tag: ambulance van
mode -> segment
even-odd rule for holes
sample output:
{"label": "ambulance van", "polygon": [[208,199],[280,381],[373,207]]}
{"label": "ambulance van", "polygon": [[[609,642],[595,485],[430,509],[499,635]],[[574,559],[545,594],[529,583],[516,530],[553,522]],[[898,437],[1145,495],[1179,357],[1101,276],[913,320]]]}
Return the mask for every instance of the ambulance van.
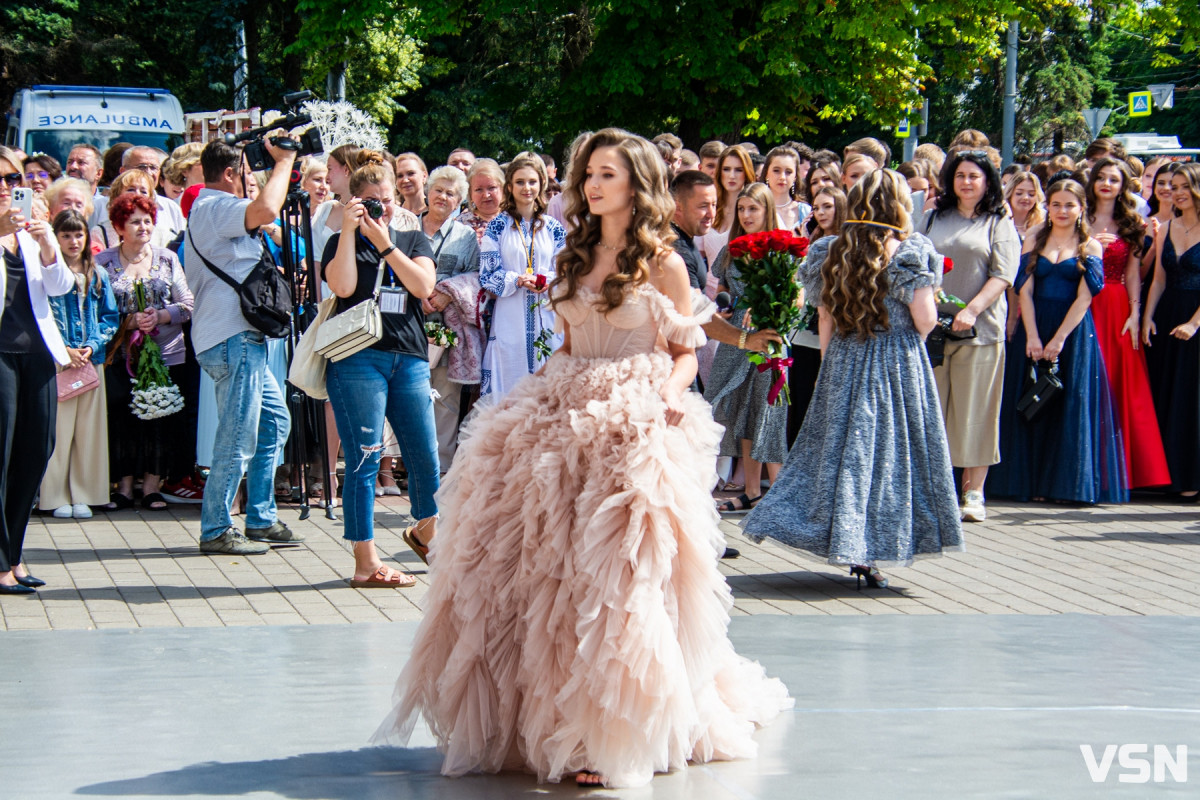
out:
{"label": "ambulance van", "polygon": [[179,100],[166,89],[145,88],[36,85],[17,92],[9,112],[4,139],[5,146],[18,147],[28,154],[37,152],[52,155],[65,167],[67,155],[74,144],[92,143],[103,152],[118,141],[155,147],[169,153],[184,141],[184,118]]}

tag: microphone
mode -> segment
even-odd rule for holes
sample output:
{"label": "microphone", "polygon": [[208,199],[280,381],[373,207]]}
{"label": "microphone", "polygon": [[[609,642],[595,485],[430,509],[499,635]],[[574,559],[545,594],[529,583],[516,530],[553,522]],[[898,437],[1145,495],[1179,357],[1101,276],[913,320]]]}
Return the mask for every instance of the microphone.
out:
{"label": "microphone", "polygon": [[730,293],[722,291],[715,296],[714,301],[717,307],[721,311],[727,311],[732,308],[733,302]]}

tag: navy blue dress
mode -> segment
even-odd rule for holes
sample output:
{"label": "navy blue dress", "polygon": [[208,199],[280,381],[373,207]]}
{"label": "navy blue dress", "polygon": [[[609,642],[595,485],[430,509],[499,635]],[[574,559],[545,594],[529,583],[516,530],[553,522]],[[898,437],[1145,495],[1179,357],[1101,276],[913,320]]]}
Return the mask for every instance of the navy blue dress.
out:
{"label": "navy blue dress", "polygon": [[[1112,395],[1090,308],[1065,342],[1058,360],[1063,392],[1031,423],[1015,410],[1028,385],[1030,359],[1025,354],[1027,338],[1023,324],[1016,329],[1007,349],[1000,423],[1001,463],[990,470],[986,486],[990,495],[1012,497],[1025,502],[1033,497],[1090,504],[1128,502],[1128,487],[1122,438],[1116,423]],[[1094,297],[1104,286],[1102,258],[1086,255],[1082,272],[1075,256],[1056,263],[1039,254],[1024,254],[1014,287],[1018,292],[1030,276],[1034,278],[1033,296],[1037,329],[1044,344],[1055,335],[1076,297],[1081,279]]]}
{"label": "navy blue dress", "polygon": [[1147,351],[1150,385],[1172,482],[1170,489],[1174,491],[1200,490],[1200,332],[1185,342],[1170,335],[1175,327],[1188,321],[1200,306],[1200,242],[1177,256],[1168,228],[1163,248],[1160,268],[1165,271],[1166,288],[1154,312],[1156,332]]}

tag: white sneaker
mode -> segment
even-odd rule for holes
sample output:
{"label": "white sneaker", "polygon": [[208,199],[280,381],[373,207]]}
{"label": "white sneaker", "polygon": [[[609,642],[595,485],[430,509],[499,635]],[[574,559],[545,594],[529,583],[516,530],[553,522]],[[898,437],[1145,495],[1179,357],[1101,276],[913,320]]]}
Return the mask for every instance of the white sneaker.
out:
{"label": "white sneaker", "polygon": [[72,505],[72,516],[77,519],[87,519],[92,518],[93,513],[88,505],[80,503]]}
{"label": "white sneaker", "polygon": [[57,508],[52,512],[53,517],[61,519],[70,519],[73,515],[73,506],[68,504],[69,505],[64,505]]}
{"label": "white sneaker", "polygon": [[986,512],[983,493],[977,490],[970,490],[965,493],[963,503],[961,508],[963,521],[972,522],[981,522],[986,520]]}

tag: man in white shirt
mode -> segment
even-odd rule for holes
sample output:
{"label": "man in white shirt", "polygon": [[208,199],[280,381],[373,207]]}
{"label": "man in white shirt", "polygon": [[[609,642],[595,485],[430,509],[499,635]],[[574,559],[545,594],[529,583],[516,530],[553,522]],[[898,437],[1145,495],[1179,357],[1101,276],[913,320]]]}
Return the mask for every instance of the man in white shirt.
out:
{"label": "man in white shirt", "polygon": [[[206,485],[201,513],[200,552],[245,555],[268,553],[270,543],[297,543],[305,539],[278,520],[273,485],[275,465],[290,432],[290,418],[281,387],[267,367],[267,337],[244,318],[236,292],[213,272],[206,260],[240,283],[263,258],[263,245],[257,233],[261,226],[271,224],[279,215],[285,201],[295,151],[278,148],[267,139],[266,148],[277,163],[266,184],[253,200],[237,196],[241,184],[240,151],[218,140],[209,143],[201,154],[205,183],[190,210],[188,232],[183,245],[188,284],[195,298],[192,320],[192,343],[200,366],[215,382],[218,422],[211,469]],[[247,480],[246,534],[233,527],[231,509],[243,473]]]}
{"label": "man in white shirt", "polygon": [[81,143],[72,147],[68,155],[65,171],[68,176],[87,181],[91,186],[92,194],[96,195],[102,171],[102,154],[96,146],[88,143]]}
{"label": "man in white shirt", "polygon": [[[143,170],[151,179],[152,183],[158,185],[162,162],[166,155],[154,148],[135,145],[124,153],[120,173],[134,169]],[[156,233],[162,229],[162,241],[172,241],[186,228],[186,222],[180,206],[157,192],[154,196],[158,211],[155,227]],[[96,197],[94,201],[94,210],[88,225],[94,227],[102,225],[108,218],[108,197]]]}

